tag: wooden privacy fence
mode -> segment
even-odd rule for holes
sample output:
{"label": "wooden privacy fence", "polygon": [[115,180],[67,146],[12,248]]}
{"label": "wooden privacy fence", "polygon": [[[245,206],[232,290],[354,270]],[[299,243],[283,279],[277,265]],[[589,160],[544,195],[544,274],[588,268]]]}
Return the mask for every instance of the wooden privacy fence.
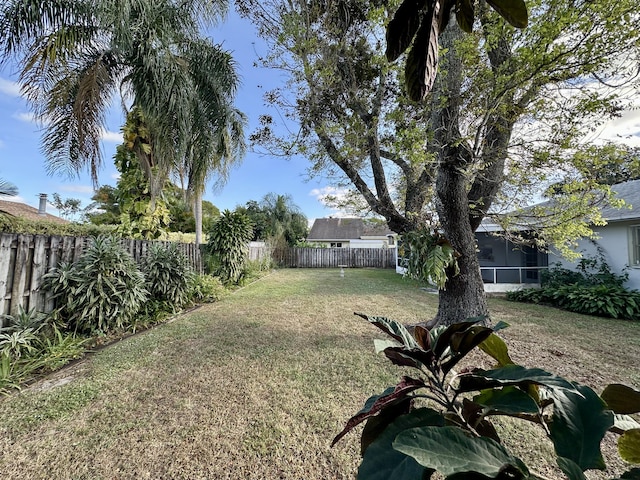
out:
{"label": "wooden privacy fence", "polygon": [[336,268],[342,265],[353,267],[395,268],[395,249],[369,248],[300,248],[297,247],[288,249],[285,253],[283,260],[283,266],[293,268]]}
{"label": "wooden privacy fence", "polygon": [[[0,233],[0,314],[16,314],[21,306],[27,311],[33,309],[44,312],[53,311],[53,302],[40,288],[44,274],[55,267],[61,262],[75,262],[93,239],[86,237],[52,236]],[[172,242],[167,242],[121,239],[121,243],[137,262],[143,258],[152,242],[166,245]],[[202,262],[199,249],[193,244],[175,243],[188,258],[195,271],[202,272]]]}

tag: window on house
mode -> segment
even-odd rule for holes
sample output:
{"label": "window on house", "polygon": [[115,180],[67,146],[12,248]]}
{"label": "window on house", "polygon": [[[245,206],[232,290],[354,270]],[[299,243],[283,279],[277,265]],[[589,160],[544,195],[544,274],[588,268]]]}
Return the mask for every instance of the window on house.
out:
{"label": "window on house", "polygon": [[629,234],[630,244],[629,248],[630,254],[630,265],[637,268],[640,268],[640,225],[630,227]]}
{"label": "window on house", "polygon": [[342,242],[331,242],[330,248],[342,248]]}

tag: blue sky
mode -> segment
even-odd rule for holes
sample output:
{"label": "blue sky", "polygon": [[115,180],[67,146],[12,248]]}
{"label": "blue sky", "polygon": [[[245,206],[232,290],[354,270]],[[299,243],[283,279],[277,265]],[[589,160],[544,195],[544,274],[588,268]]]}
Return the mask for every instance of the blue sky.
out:
{"label": "blue sky", "polygon": [[[60,174],[48,175],[44,157],[40,150],[40,128],[35,124],[26,104],[20,97],[14,74],[10,69],[4,68],[0,73],[0,178],[15,184],[19,190],[18,200],[37,207],[39,193],[59,193],[62,198],[78,198],[87,206],[93,193],[92,183],[85,171],[72,178]],[[284,159],[264,156],[249,152],[240,166],[232,170],[228,183],[220,190],[214,192],[210,185],[203,196],[221,209],[232,209],[251,200],[259,200],[268,193],[289,194],[310,220],[338,213],[324,206],[320,199],[323,193],[331,190],[329,184],[320,180],[307,181],[305,173],[309,162],[303,158]],[[226,21],[208,32],[214,41],[233,54],[243,83],[238,93],[236,104],[249,118],[248,134],[257,127],[259,114],[267,112],[261,97],[266,90],[283,84],[284,80],[279,72],[254,66],[258,54],[265,54],[266,46],[256,35],[254,27],[231,11]],[[116,98],[103,139],[104,165],[99,174],[99,183],[115,185],[118,174],[111,160],[116,147],[121,141],[119,130],[124,120]],[[49,212],[56,213],[50,205]]]}

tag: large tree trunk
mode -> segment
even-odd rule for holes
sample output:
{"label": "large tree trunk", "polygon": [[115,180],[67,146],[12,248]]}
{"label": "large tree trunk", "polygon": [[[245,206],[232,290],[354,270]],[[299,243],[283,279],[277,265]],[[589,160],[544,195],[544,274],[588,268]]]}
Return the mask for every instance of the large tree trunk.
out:
{"label": "large tree trunk", "polygon": [[453,270],[448,271],[448,278],[444,289],[439,291],[439,305],[436,319],[437,325],[448,325],[475,317],[488,316],[488,311],[476,248],[475,235],[469,221],[469,210],[467,194],[468,181],[465,174],[448,165],[443,165],[439,171],[436,184],[438,200],[438,212],[441,220],[444,234],[458,254],[459,275],[454,275]]}
{"label": "large tree trunk", "polygon": [[473,154],[460,133],[459,116],[461,105],[462,65],[460,59],[457,55],[455,41],[463,32],[453,24],[441,36],[442,44],[446,49],[446,68],[437,80],[432,113],[432,123],[436,149],[440,162],[436,183],[437,202],[436,207],[444,235],[458,254],[459,275],[450,270],[445,287],[439,294],[439,307],[436,319],[436,324],[446,325],[467,320],[469,318],[489,315],[477,256],[474,229],[470,222],[470,210],[468,193],[470,182],[468,166],[473,162]]}

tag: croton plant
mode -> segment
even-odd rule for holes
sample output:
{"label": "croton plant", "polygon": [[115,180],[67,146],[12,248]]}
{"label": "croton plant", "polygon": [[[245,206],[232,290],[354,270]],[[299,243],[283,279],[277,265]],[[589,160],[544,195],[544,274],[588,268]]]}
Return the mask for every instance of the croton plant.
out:
{"label": "croton plant", "polygon": [[[503,445],[491,418],[498,415],[512,417],[539,425],[553,443],[558,467],[571,480],[585,480],[585,470],[594,469],[605,470],[605,464],[601,451],[601,442],[608,430],[618,434],[618,450],[622,459],[630,464],[640,464],[640,424],[632,416],[640,411],[640,391],[621,384],[608,385],[600,395],[588,386],[567,380],[544,370],[516,365],[509,356],[507,345],[495,332],[509,325],[501,322],[490,328],[478,324],[479,319],[431,329],[416,326],[412,332],[395,320],[356,313],[386,333],[391,339],[374,341],[376,349],[398,366],[415,368],[420,375],[402,377],[398,384],[367,400],[362,410],[352,417],[334,440],[332,446],[358,424],[365,422],[361,440],[362,459],[357,479],[376,480],[428,480],[436,470],[449,479],[540,479],[545,477],[534,472]],[[457,373],[453,368],[476,347],[494,359],[498,366],[490,370],[468,367]],[[619,479],[640,479],[640,468],[630,467]]]}

